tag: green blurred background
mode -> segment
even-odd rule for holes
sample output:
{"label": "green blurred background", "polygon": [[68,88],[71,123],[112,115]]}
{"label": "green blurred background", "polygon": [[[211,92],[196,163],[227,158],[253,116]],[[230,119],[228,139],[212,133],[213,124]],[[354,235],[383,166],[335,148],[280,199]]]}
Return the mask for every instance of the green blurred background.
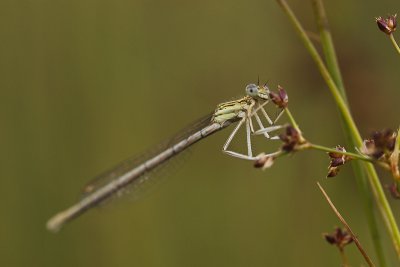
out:
{"label": "green blurred background", "polygon": [[[168,179],[138,201],[132,202],[129,197],[87,213],[57,234],[49,233],[44,226],[50,216],[75,202],[83,185],[92,177],[133,154],[139,153],[169,137],[194,120],[214,110],[217,103],[243,96],[245,85],[260,78],[274,88],[280,83],[289,92],[291,109],[308,139],[329,146],[344,143],[336,107],[314,64],[275,1],[99,1],[2,0],[0,4],[0,123],[0,178],[0,266],[340,266],[339,253],[322,239],[321,232],[331,232],[339,223],[316,187],[316,180],[321,182],[375,260],[361,200],[349,165],[335,179],[325,180],[328,159],[323,153],[305,152],[279,160],[272,169],[262,172],[249,163],[225,155],[220,151],[230,130],[221,132],[196,145],[183,165],[168,175]],[[364,137],[372,130],[398,126],[399,74],[399,59],[386,36],[377,30],[373,17],[398,12],[398,1],[329,0],[326,6],[353,113]],[[289,1],[308,30],[316,31],[309,1]],[[364,261],[352,245],[347,250],[351,265],[358,266]],[[394,265],[395,255],[382,223],[379,222],[385,237],[385,250]],[[384,172],[381,177],[384,184],[390,183],[390,177]],[[393,210],[398,214],[399,203],[392,201]]]}

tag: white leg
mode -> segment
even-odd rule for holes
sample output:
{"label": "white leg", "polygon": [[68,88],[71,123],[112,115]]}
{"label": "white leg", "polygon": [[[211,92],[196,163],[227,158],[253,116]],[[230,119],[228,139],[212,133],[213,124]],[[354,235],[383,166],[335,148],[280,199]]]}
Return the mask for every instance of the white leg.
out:
{"label": "white leg", "polygon": [[260,104],[257,102],[258,106],[258,107],[253,110],[251,115],[252,115],[257,112],[261,109],[267,104],[269,103],[269,100],[268,100],[264,101],[264,103]]}
{"label": "white leg", "polygon": [[280,140],[280,137],[278,136],[273,136],[269,139],[272,140]]}
{"label": "white leg", "polygon": [[254,133],[254,134],[258,135],[260,134],[264,134],[266,132],[272,132],[286,127],[286,125],[273,125],[275,126],[270,126],[259,130]]}
{"label": "white leg", "polygon": [[[263,107],[267,101],[261,105],[253,112],[253,116],[255,117],[257,122],[260,127],[260,129],[253,133],[257,135],[262,134],[268,138],[273,139],[279,139],[278,135],[271,138],[268,133],[279,129],[284,128],[284,126],[278,125],[273,125],[274,123],[268,115],[266,111],[265,111]],[[268,123],[272,125],[273,126],[266,127],[263,125],[261,120],[257,112],[259,111],[257,110],[261,110],[265,117],[268,121]]]}
{"label": "white leg", "polygon": [[[244,117],[239,122],[228,138],[223,147],[223,152],[231,156],[242,159],[249,160],[253,160],[257,159],[257,157],[253,157],[251,154],[251,143],[249,147],[250,140],[249,142],[250,132],[250,122],[245,120],[248,118]],[[250,155],[245,155],[237,152],[231,151],[228,150],[228,146],[229,146],[232,140],[245,121],[246,121],[247,139],[248,150],[250,154]]]}
{"label": "white leg", "polygon": [[282,115],[284,113],[284,109],[282,109],[276,118],[273,123],[276,123]]}
{"label": "white leg", "polygon": [[[257,113],[260,109],[261,110],[265,113],[266,113],[264,109],[263,108],[269,101],[267,100],[263,102],[265,103],[260,104],[257,102],[258,107],[254,109],[251,114],[251,119],[253,115],[254,117],[255,115],[258,124],[260,128],[260,130],[265,128],[263,125],[261,120]],[[272,124],[272,122],[268,116],[268,114],[266,117],[268,121],[269,124]],[[254,127],[252,127],[252,120],[251,123],[251,128],[253,134],[254,132]],[[266,138],[270,138],[269,137],[268,133],[266,133],[264,134]]]}
{"label": "white leg", "polygon": [[267,120],[270,125],[273,125],[274,123],[271,119],[267,113],[264,108],[261,108],[261,110],[264,116]]}
{"label": "white leg", "polygon": [[[256,132],[255,131],[253,126],[252,117],[255,116],[258,124],[261,129],[265,128],[261,122],[260,118],[257,113],[259,110],[263,110],[262,111],[268,122],[268,123],[272,125],[273,123],[272,121],[266,112],[263,107],[270,102],[269,101],[268,99],[261,104],[258,102],[253,102],[250,106],[248,110],[249,110],[249,116],[248,114],[250,121],[250,128],[252,133]],[[269,136],[267,133],[265,134],[266,138],[269,138]],[[256,104],[257,106],[257,107],[253,109],[253,108]]]}
{"label": "white leg", "polygon": [[254,156],[256,157],[250,157],[246,155],[231,151],[222,151],[225,153],[229,155],[240,159],[249,160],[253,161],[258,159],[260,157]]}
{"label": "white leg", "polygon": [[236,134],[240,127],[241,127],[245,120],[245,118],[242,118],[232,132],[225,143],[223,147],[223,151],[226,152],[228,147],[231,142],[233,138]]}
{"label": "white leg", "polygon": [[[255,117],[258,124],[260,128],[261,129],[256,132],[259,132],[261,130],[265,129],[264,125],[263,125],[261,120],[257,113],[254,113],[254,117]],[[266,131],[263,132],[263,133],[266,138],[270,138],[270,137]],[[253,133],[255,133],[254,130]]]}
{"label": "white leg", "polygon": [[252,116],[249,116],[248,118],[250,125],[251,132],[254,133],[255,130],[254,129],[252,120]]}
{"label": "white leg", "polygon": [[254,131],[254,129],[251,117],[252,117],[253,113],[252,115],[252,111],[256,103],[257,102],[253,100],[249,106],[246,113],[247,118],[250,120],[250,128],[253,133]]}
{"label": "white leg", "polygon": [[246,121],[246,136],[247,142],[248,156],[251,157],[252,157],[251,139],[250,123],[250,119],[249,117]]}

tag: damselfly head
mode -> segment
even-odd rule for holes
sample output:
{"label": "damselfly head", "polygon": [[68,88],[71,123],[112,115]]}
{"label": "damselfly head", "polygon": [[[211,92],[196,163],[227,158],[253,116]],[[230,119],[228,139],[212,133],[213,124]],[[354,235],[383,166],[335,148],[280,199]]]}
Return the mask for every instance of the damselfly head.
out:
{"label": "damselfly head", "polygon": [[260,98],[264,100],[267,100],[269,97],[269,88],[265,85],[262,86],[254,84],[250,84],[246,86],[246,94],[251,97],[256,98]]}

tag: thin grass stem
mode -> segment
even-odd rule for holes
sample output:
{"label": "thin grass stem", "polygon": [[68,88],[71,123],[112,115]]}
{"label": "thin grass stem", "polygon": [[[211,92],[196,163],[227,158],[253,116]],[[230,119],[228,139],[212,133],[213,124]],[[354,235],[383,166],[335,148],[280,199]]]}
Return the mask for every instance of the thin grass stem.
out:
{"label": "thin grass stem", "polygon": [[394,47],[399,54],[400,54],[400,48],[397,43],[395,39],[393,34],[390,34],[389,37]]}
{"label": "thin grass stem", "polygon": [[[353,240],[357,247],[369,266],[371,267],[375,266],[371,259],[368,255],[365,250],[362,246],[356,235],[352,230],[349,225],[337,209],[326,192],[321,185],[317,181],[317,184],[324,197],[328,203],[335,214],[350,234],[351,235]],[[345,262],[347,263],[347,258]]]}
{"label": "thin grass stem", "polygon": [[295,129],[300,133],[301,133],[301,131],[298,125],[289,109],[289,108],[286,107],[285,110],[286,113],[290,121],[290,122]]}
{"label": "thin grass stem", "polygon": [[[355,144],[360,148],[362,144],[362,138],[347,106],[347,104],[341,94],[328,70],[319,54],[291,9],[288,5],[285,0],[277,0],[279,4],[295,28],[306,48],[315,62],[321,74],[328,86],[348,128],[349,131],[353,137]],[[371,163],[366,163],[366,170],[369,175],[369,180],[380,211],[383,217],[398,256],[400,259],[400,233],[395,218],[387,200],[384,191],[377,175],[376,171]]]}
{"label": "thin grass stem", "polygon": [[337,58],[336,51],[334,45],[333,40],[328,23],[328,19],[326,13],[322,0],[312,0],[313,8],[317,22],[317,24],[319,31],[320,42],[322,47],[326,62],[327,67],[341,94],[347,104],[347,99],[346,92],[343,81]]}

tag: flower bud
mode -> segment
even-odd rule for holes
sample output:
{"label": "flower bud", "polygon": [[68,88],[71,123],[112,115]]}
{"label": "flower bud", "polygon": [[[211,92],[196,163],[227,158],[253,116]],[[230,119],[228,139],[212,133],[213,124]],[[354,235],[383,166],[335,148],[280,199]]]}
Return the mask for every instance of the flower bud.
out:
{"label": "flower bud", "polygon": [[340,229],[342,228],[337,227],[333,233],[329,234],[327,233],[323,234],[324,237],[327,242],[332,245],[335,245],[341,250],[347,245],[351,243],[352,243],[353,239],[351,235],[345,230]]}
{"label": "flower bud", "polygon": [[254,167],[257,168],[262,168],[262,170],[264,170],[271,167],[272,166],[274,162],[274,158],[272,156],[266,155],[263,153],[257,156],[257,159],[254,163]]}
{"label": "flower bud", "polygon": [[390,129],[386,129],[381,131],[377,131],[371,134],[371,138],[363,141],[363,147],[359,150],[364,154],[377,159],[387,160],[394,151],[397,133]]}
{"label": "flower bud", "polygon": [[301,135],[293,126],[290,125],[286,127],[286,129],[285,133],[280,134],[279,137],[284,143],[282,147],[282,150],[288,152],[295,150],[296,145],[299,145],[304,141]]}
{"label": "flower bud", "polygon": [[274,104],[281,108],[286,108],[288,105],[288,96],[285,90],[280,86],[278,86],[278,93],[272,92],[269,93],[269,96]]}
{"label": "flower bud", "polygon": [[328,170],[327,178],[331,178],[337,176],[339,172],[340,169],[337,167],[329,167]]}
{"label": "flower bud", "polygon": [[[337,175],[339,171],[339,166],[343,165],[351,159],[347,156],[342,154],[343,153],[329,152],[328,154],[331,159],[330,163],[328,167],[328,172],[327,177],[333,177]],[[341,146],[336,146],[335,150],[342,152],[346,152],[345,148]]]}
{"label": "flower bud", "polygon": [[381,17],[379,17],[375,19],[379,29],[383,32],[387,34],[387,35],[391,35],[396,29],[397,23],[397,19],[396,21],[397,14],[393,15],[390,15],[385,19]]}

